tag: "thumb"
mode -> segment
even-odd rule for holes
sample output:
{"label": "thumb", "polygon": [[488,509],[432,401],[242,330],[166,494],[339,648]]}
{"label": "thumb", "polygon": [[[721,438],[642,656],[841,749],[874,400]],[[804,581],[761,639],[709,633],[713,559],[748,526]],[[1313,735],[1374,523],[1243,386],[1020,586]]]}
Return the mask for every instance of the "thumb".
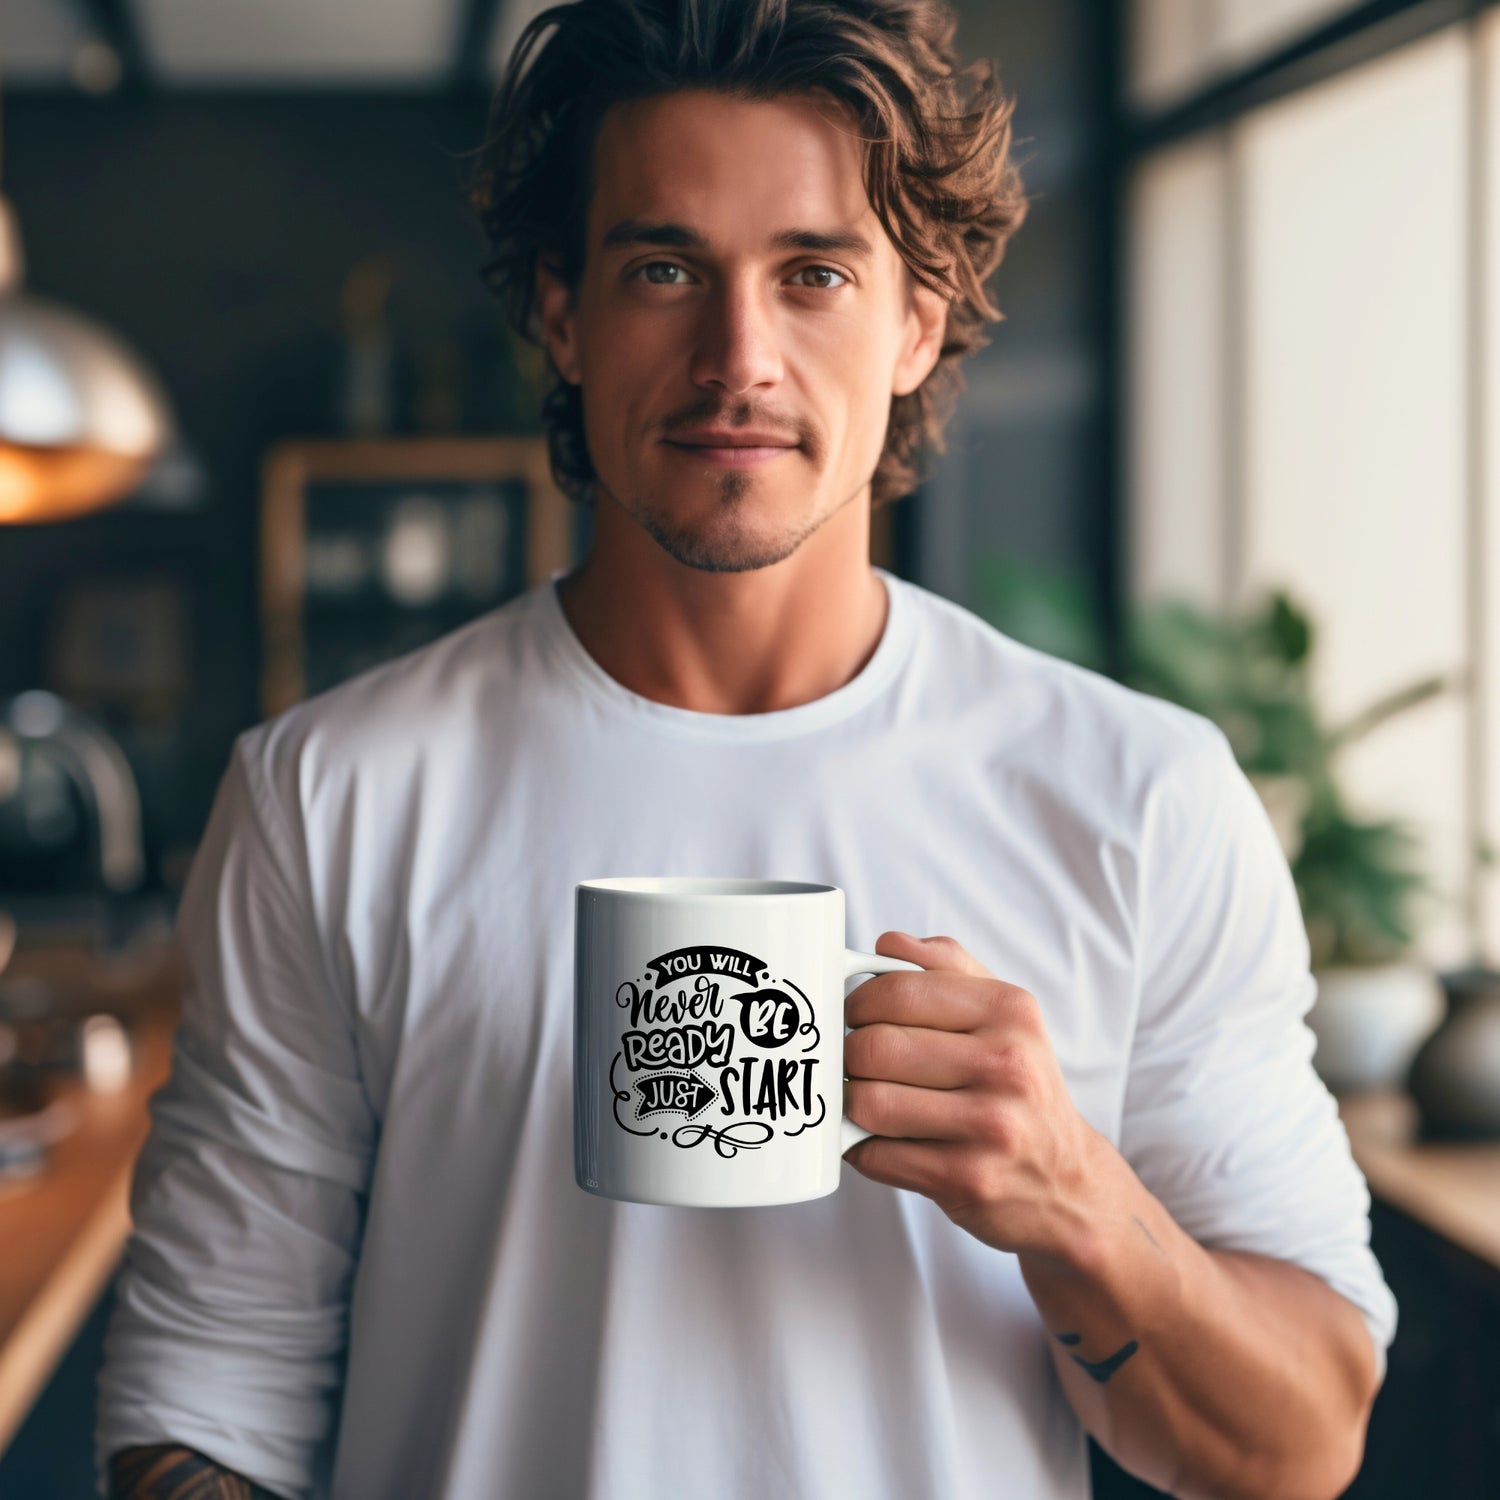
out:
{"label": "thumb", "polygon": [[927,969],[953,971],[978,977],[994,978],[993,973],[951,936],[941,935],[918,937],[899,930],[887,930],[877,939],[874,951],[879,955],[900,958],[916,963]]}

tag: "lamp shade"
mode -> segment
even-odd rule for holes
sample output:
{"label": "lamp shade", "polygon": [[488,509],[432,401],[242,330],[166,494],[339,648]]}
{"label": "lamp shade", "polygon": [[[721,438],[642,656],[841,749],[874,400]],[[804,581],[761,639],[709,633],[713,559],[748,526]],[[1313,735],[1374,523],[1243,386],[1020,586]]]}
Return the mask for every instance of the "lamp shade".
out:
{"label": "lamp shade", "polygon": [[19,253],[12,219],[0,199],[0,243],[8,252],[0,257],[0,284],[0,524],[59,520],[108,506],[134,489],[172,436],[173,425],[165,393],[145,365],[119,340],[92,321],[54,302],[24,293],[19,286]]}

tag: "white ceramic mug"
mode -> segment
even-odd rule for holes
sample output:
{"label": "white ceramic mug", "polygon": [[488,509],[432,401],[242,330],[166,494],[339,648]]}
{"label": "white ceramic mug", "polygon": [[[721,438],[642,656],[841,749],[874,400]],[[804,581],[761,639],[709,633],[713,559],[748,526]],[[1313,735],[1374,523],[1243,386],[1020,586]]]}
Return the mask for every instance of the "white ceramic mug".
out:
{"label": "white ceramic mug", "polygon": [[871,1134],[842,1115],[845,980],[920,965],[845,948],[845,895],[838,887],[789,881],[696,877],[626,877],[589,880],[576,886],[574,1112],[575,1176],[579,1187],[604,1197],[662,1205],[739,1207],[798,1202],[824,1196],[838,1188],[844,1150]]}

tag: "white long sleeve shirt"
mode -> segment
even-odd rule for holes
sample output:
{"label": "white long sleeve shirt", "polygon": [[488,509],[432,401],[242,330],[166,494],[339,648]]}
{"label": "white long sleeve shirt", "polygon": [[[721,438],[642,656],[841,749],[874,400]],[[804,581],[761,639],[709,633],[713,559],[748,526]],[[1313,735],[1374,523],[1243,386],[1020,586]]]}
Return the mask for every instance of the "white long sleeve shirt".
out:
{"label": "white long sleeve shirt", "polygon": [[280,1495],[348,1500],[759,1500],[768,1494],[810,1500],[1080,1500],[1089,1493],[1085,1438],[1054,1376],[1047,1337],[1012,1257],[977,1241],[924,1197],[845,1172],[837,1193],[804,1204],[719,1210],[625,1204],[583,1193],[573,1182],[571,1089],[574,883],[610,874],[747,875],[834,883],[847,891],[848,944],[868,950],[885,928],[954,936],[992,972],[1035,993],[1074,1102],[1195,1239],[1300,1263],[1359,1306],[1383,1362],[1396,1311],[1368,1246],[1368,1198],[1330,1097],[1310,1068],[1308,952],[1287,867],[1265,816],[1217,730],[1197,717],[1015,644],[957,605],[883,572],[891,609],[878,649],[855,679],[821,699],[778,712],[715,716],[647,701],[606,675],[573,634],[550,580],[456,633],[251,730],[238,739],[180,909],[179,932],[192,972],[169,1085],[158,1094],[132,1197],[135,1222],[101,1375],[98,1455],[153,1441],[189,1444]]}

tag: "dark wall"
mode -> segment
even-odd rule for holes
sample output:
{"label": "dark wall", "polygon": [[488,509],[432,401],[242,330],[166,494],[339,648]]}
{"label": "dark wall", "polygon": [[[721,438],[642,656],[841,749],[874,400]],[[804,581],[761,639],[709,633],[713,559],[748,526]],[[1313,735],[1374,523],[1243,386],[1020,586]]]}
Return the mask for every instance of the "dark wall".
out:
{"label": "dark wall", "polygon": [[1057,0],[1046,5],[1001,5],[992,0],[959,0],[958,44],[964,56],[995,58],[1002,86],[1015,97],[1014,142],[1031,207],[995,278],[995,299],[1005,319],[991,330],[992,343],[967,365],[968,390],[954,418],[949,446],[922,501],[920,580],[1010,629],[1019,629],[1029,613],[1025,601],[1011,609],[1002,595],[1042,576],[1071,581],[1107,647],[1116,628],[1118,555],[1110,380],[1113,342],[1111,288],[1116,257],[1111,160],[1117,21],[1110,6],[1087,0]]}
{"label": "dark wall", "polygon": [[494,303],[478,278],[483,244],[462,200],[465,157],[483,134],[484,101],[388,97],[111,97],[12,93],[6,100],[5,188],[21,223],[32,290],[92,316],[127,339],[159,373],[208,481],[200,507],[182,514],[129,508],[61,525],[0,530],[0,694],[50,683],[50,640],[63,588],[110,577],[180,579],[190,612],[190,690],[173,724],[116,724],[142,779],[148,822],[158,851],[195,840],[234,733],[258,719],[257,511],[260,458],[276,438],[338,431],[343,346],[338,299],[349,269],[377,252],[391,257],[398,273],[390,314],[399,344],[397,426],[413,427],[417,368],[440,343],[460,345],[466,394],[459,427],[491,431],[534,424],[534,414],[517,393],[510,349]]}

